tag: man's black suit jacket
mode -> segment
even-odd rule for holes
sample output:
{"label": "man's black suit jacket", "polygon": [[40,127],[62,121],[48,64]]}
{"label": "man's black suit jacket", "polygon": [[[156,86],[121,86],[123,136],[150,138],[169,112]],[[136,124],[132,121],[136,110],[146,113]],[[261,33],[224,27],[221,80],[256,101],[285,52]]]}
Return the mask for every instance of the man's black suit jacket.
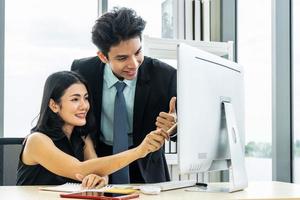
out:
{"label": "man's black suit jacket", "polygon": [[[156,129],[156,118],[161,111],[168,112],[169,108],[169,102],[172,96],[177,96],[177,74],[175,69],[168,65],[155,59],[150,58],[145,56],[145,58],[138,70],[138,74],[134,101],[133,124],[133,147],[138,146],[149,132]],[[96,151],[99,157],[100,156],[112,155],[112,148],[101,142],[99,138],[100,130],[101,113],[102,103],[103,77],[104,68],[105,64],[101,62],[98,57],[92,57],[75,60],[72,64],[71,70],[79,72],[84,77],[88,84],[91,94],[93,106],[93,110],[96,120],[97,130],[94,139],[96,142]],[[137,160],[135,164],[139,170],[142,177],[146,183],[151,183],[171,180],[169,174],[164,153],[164,148],[159,149],[161,150],[149,154],[144,158]],[[140,182],[140,180],[131,180],[131,182]]]}

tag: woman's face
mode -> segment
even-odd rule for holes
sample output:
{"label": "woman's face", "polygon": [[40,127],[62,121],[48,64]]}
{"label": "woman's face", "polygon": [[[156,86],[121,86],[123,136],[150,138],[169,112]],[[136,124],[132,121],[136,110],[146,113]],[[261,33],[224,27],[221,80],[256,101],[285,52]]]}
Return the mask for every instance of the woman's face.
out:
{"label": "woman's face", "polygon": [[67,88],[64,94],[61,98],[61,102],[58,106],[58,112],[57,112],[61,118],[65,121],[65,125],[74,126],[82,126],[86,124],[86,116],[90,106],[88,99],[88,93],[86,88],[84,84],[80,83],[74,83],[76,84],[72,84],[69,88]]}

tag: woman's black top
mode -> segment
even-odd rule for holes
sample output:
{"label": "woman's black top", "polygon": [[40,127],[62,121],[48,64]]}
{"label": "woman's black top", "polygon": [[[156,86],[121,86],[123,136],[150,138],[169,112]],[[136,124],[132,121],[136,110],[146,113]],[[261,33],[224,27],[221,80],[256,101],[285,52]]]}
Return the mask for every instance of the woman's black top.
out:
{"label": "woman's black top", "polygon": [[[18,167],[17,174],[17,180],[16,184],[19,185],[58,185],[63,184],[67,182],[78,182],[78,181],[57,175],[51,172],[39,164],[35,165],[27,165],[22,162],[22,155],[26,142],[24,142],[21,153],[20,154]],[[47,136],[51,138],[56,147],[62,151],[76,158],[81,161],[85,160],[84,159],[83,149],[84,147],[84,142],[79,134],[75,132],[72,133],[70,141],[63,132],[57,133],[52,134],[48,133]]]}

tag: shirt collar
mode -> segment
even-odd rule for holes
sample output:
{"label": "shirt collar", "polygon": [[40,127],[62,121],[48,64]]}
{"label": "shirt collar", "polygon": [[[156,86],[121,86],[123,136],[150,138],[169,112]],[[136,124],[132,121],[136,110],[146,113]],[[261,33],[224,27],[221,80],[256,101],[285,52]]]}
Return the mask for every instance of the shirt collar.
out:
{"label": "shirt collar", "polygon": [[[111,69],[111,68],[108,63],[105,64],[104,73],[104,81],[106,82],[107,86],[109,89],[115,85],[115,83],[119,81],[119,80],[113,73]],[[137,75],[133,80],[123,80],[123,81],[126,85],[130,87],[134,87],[136,83],[137,79]]]}

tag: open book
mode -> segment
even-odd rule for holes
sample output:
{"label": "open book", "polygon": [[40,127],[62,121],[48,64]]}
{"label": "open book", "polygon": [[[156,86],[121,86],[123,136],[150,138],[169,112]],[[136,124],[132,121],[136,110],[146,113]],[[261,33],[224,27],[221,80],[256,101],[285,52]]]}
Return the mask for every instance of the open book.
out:
{"label": "open book", "polygon": [[122,185],[108,185],[99,189],[84,189],[82,188],[80,183],[64,183],[66,184],[55,186],[51,186],[41,187],[38,189],[46,191],[63,192],[67,192],[65,193],[72,192],[90,191],[103,192],[117,193],[124,194],[130,194],[136,192],[138,188],[138,186]]}

